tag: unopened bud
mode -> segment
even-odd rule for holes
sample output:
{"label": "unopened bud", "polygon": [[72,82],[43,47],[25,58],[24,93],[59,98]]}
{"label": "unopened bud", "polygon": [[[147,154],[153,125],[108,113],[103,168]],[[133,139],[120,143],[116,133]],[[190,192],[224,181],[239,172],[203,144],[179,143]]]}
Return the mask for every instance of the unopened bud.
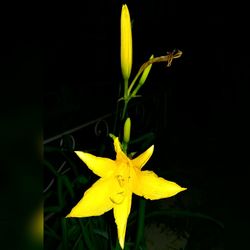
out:
{"label": "unopened bud", "polygon": [[130,141],[131,125],[131,119],[128,117],[125,122],[124,127],[124,135],[123,139],[124,143],[128,144],[129,140]]}
{"label": "unopened bud", "polygon": [[120,40],[121,45],[121,49],[120,53],[121,59],[121,68],[124,80],[128,80],[130,76],[132,65],[132,36],[131,23],[130,16],[128,8],[126,4],[125,3],[122,7],[121,16],[121,31],[120,29],[121,35],[121,42]]}

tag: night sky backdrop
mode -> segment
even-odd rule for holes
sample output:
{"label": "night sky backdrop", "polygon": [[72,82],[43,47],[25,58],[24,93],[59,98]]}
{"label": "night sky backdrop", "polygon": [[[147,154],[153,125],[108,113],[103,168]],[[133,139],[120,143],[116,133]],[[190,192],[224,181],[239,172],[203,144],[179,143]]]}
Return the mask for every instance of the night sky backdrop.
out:
{"label": "night sky backdrop", "polygon": [[[183,53],[182,57],[176,60],[170,68],[166,68],[164,64],[154,64],[145,85],[141,90],[143,104],[151,118],[148,127],[144,128],[140,121],[135,127],[135,133],[143,129],[156,133],[155,144],[157,161],[165,163],[171,169],[178,169],[181,173],[181,180],[191,188],[203,190],[202,205],[199,209],[224,222],[227,207],[225,200],[229,195],[224,193],[229,190],[236,196],[236,191],[231,187],[226,186],[226,176],[239,173],[229,170],[232,143],[235,139],[233,131],[236,127],[235,114],[238,110],[236,99],[238,90],[231,82],[246,82],[245,70],[247,66],[240,60],[233,60],[228,54],[228,42],[231,42],[227,32],[228,25],[222,8],[217,4],[200,2],[196,3],[163,0],[93,1],[88,0],[80,3],[69,3],[51,4],[44,8],[34,7],[27,17],[24,12],[14,19],[4,19],[7,40],[1,57],[2,79],[6,87],[6,93],[10,93],[19,107],[15,112],[7,102],[2,100],[5,114],[8,118],[10,113],[18,115],[18,122],[2,123],[2,131],[19,123],[18,132],[21,128],[21,142],[25,140],[23,134],[29,134],[29,140],[35,135],[35,156],[37,152],[37,142],[42,139],[34,130],[40,120],[43,127],[43,140],[48,139],[63,132],[115,111],[119,88],[122,79],[120,67],[120,14],[122,3],[127,3],[133,23],[133,61],[132,78],[139,68],[151,55],[160,56],[174,49],[180,49]],[[81,146],[87,146],[94,134],[85,134],[86,140]],[[11,83],[17,80],[20,84],[13,91]],[[33,162],[25,169],[30,172]],[[41,108],[36,104],[42,99]],[[10,146],[6,153],[12,152]],[[15,138],[14,131],[10,137]],[[26,25],[31,28],[27,32]],[[6,138],[4,132],[1,138]],[[9,192],[15,193],[15,188]],[[20,155],[24,152],[21,148]],[[13,160],[18,165],[17,160]]]}

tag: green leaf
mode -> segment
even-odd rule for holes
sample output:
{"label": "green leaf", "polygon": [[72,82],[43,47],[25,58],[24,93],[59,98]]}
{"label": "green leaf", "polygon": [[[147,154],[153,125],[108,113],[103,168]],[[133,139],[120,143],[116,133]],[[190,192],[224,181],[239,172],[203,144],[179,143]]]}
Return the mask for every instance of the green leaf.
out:
{"label": "green leaf", "polygon": [[63,183],[69,192],[72,198],[74,198],[75,195],[74,192],[71,182],[70,182],[68,177],[64,175],[63,177],[62,175],[62,179]]}
{"label": "green leaf", "polygon": [[52,164],[45,160],[44,161],[44,165],[48,167],[48,168],[54,175],[58,177],[59,174],[57,172]]}
{"label": "green leaf", "polygon": [[83,250],[84,248],[83,242],[84,241],[80,240],[78,246],[78,250]]}
{"label": "green leaf", "polygon": [[154,140],[155,138],[155,134],[152,132],[148,132],[150,133],[147,133],[135,139],[130,141],[130,145],[135,144],[145,144],[147,146],[151,144]]}
{"label": "green leaf", "polygon": [[63,245],[63,249],[66,250],[68,249],[68,245],[67,234],[67,222],[65,221],[68,221],[64,218],[61,218],[62,235]]}
{"label": "green leaf", "polygon": [[58,202],[60,207],[63,207],[64,205],[63,192],[62,188],[63,184],[62,186],[63,183],[62,180],[62,176],[59,176],[57,179],[57,190],[58,196],[57,194],[58,198]]}
{"label": "green leaf", "polygon": [[[72,250],[76,249],[76,247],[80,244],[81,236],[82,235],[79,235],[73,246]],[[82,247],[82,249],[83,249],[83,248]]]}
{"label": "green leaf", "polygon": [[50,212],[56,213],[61,211],[61,207],[57,206],[47,206],[49,207],[44,207],[44,213],[52,213]]}
{"label": "green leaf", "polygon": [[109,235],[108,235],[107,231],[97,229],[93,229],[93,232],[98,235],[102,236],[104,239],[108,240],[109,239]]}
{"label": "green leaf", "polygon": [[54,192],[51,190],[47,191],[46,190],[46,194],[45,192],[43,196],[44,201],[50,197]]}
{"label": "green leaf", "polygon": [[89,179],[84,176],[78,176],[75,181],[78,183],[85,185],[86,184],[89,182]]}
{"label": "green leaf", "polygon": [[91,242],[89,233],[90,233],[85,226],[83,220],[79,219],[78,220],[82,231],[82,235],[89,250],[94,250],[94,248]]}
{"label": "green leaf", "polygon": [[60,238],[58,234],[52,229],[48,226],[46,224],[45,227],[44,231],[45,235],[47,235],[58,240],[60,240]]}
{"label": "green leaf", "polygon": [[[77,224],[73,225],[69,225],[68,233],[68,237],[71,239],[72,239],[77,235],[81,233],[81,230],[79,225]],[[68,222],[70,222],[69,220]]]}

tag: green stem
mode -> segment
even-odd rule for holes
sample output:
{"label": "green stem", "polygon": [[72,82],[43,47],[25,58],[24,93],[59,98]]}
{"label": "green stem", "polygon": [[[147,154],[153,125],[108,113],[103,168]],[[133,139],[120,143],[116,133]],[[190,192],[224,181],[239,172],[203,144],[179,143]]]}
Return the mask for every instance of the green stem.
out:
{"label": "green stem", "polygon": [[67,250],[68,248],[68,246],[67,241],[68,243],[67,236],[67,230],[66,219],[64,218],[61,219],[62,232],[63,238],[62,236],[63,240],[63,250]]}
{"label": "green stem", "polygon": [[124,100],[124,104],[122,112],[121,121],[125,121],[124,120],[126,117],[128,103],[130,98],[129,99],[128,86],[128,79],[124,79],[124,94],[123,98]]}
{"label": "green stem", "polygon": [[151,59],[146,62],[142,65],[138,71],[137,75],[135,77],[129,87],[128,91],[128,95],[130,95],[130,93],[134,85],[138,78],[143,72],[147,67],[148,66],[153,63],[157,61],[155,60],[158,58],[154,58],[152,59]]}
{"label": "green stem", "polygon": [[142,86],[144,84],[138,84],[134,90],[131,95],[131,98],[135,97],[137,93]]}
{"label": "green stem", "polygon": [[126,155],[127,154],[128,144],[123,142],[123,151]]}
{"label": "green stem", "polygon": [[[114,121],[113,134],[116,134],[117,132],[117,126],[119,115],[120,106],[120,102],[118,101],[117,100],[115,115]],[[122,90],[121,89],[121,84],[119,84],[118,97],[122,96],[121,95]]]}
{"label": "green stem", "polygon": [[142,68],[140,68],[137,74],[130,85],[128,91],[128,95],[129,95],[136,81],[140,75],[143,71],[140,69]]}
{"label": "green stem", "polygon": [[128,79],[124,79],[124,99],[126,100],[128,96]]}
{"label": "green stem", "polygon": [[129,99],[124,99],[124,104],[122,114],[121,121],[124,121],[126,117],[127,110]]}
{"label": "green stem", "polygon": [[144,236],[144,226],[145,216],[146,200],[144,198],[140,198],[139,203],[138,219],[137,230],[136,239],[136,243],[135,250],[139,249],[140,243],[141,243]]}

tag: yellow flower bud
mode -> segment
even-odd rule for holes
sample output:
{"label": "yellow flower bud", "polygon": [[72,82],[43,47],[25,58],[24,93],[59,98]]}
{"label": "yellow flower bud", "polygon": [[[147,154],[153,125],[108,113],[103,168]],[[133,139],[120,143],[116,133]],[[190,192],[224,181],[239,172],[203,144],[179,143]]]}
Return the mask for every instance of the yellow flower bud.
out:
{"label": "yellow flower bud", "polygon": [[122,7],[121,16],[121,48],[120,52],[121,60],[121,68],[124,80],[128,80],[130,76],[132,65],[132,38],[131,23],[130,16],[128,8],[126,4],[125,3]]}
{"label": "yellow flower bud", "polygon": [[126,144],[130,141],[131,125],[131,119],[128,117],[125,122],[124,127],[124,136],[123,140]]}

